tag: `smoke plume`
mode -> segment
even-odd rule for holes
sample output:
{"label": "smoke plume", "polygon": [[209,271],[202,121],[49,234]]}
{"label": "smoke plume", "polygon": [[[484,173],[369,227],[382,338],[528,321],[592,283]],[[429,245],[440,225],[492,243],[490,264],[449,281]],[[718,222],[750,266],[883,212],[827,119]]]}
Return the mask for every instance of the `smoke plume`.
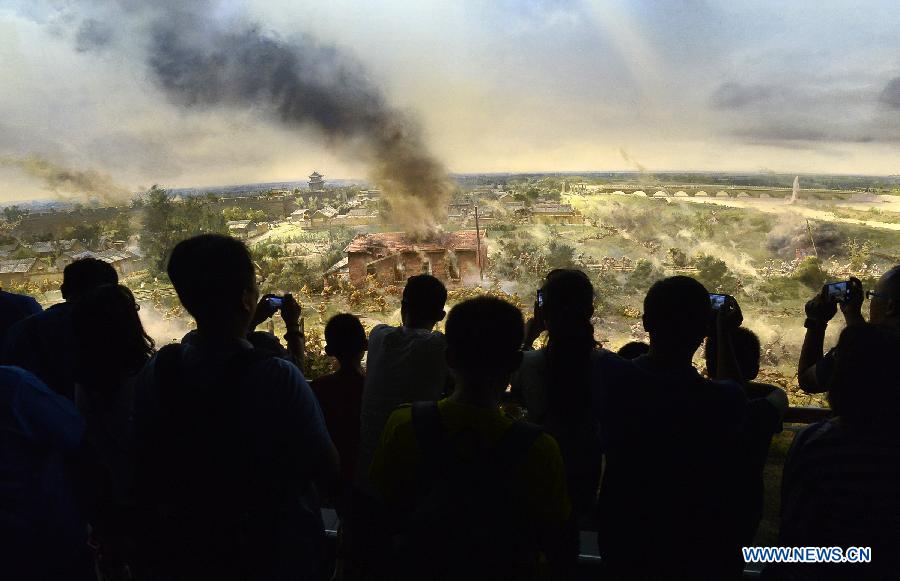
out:
{"label": "smoke plume", "polygon": [[153,78],[172,103],[187,109],[210,108],[234,108],[254,111],[289,128],[312,127],[320,131],[329,145],[339,147],[362,159],[370,168],[370,179],[383,189],[395,221],[412,234],[425,235],[436,230],[450,194],[450,182],[443,167],[427,150],[419,125],[405,113],[387,104],[383,95],[355,61],[335,48],[322,46],[306,36],[288,41],[231,15],[223,18],[220,3],[202,2],[164,2],[162,8],[135,7],[130,15],[140,23],[136,29],[147,35],[147,64]]}
{"label": "smoke plume", "polygon": [[637,161],[638,160],[633,159],[625,149],[620,147],[619,152],[623,160],[627,163],[632,165],[636,168],[639,173],[647,173],[647,168]]}
{"label": "smoke plume", "polygon": [[815,241],[815,250],[823,259],[839,251],[842,239],[838,230],[832,223],[828,222],[817,223],[808,228],[806,220],[795,214],[780,215],[778,221],[766,236],[766,245],[768,249],[785,259],[792,259],[798,250],[810,255],[814,252],[813,241]]}
{"label": "smoke plume", "polygon": [[76,170],[62,166],[35,155],[29,155],[24,157],[4,156],[0,157],[0,167],[6,167],[15,168],[34,178],[41,180],[46,189],[64,198],[77,197],[87,200],[91,197],[97,197],[107,202],[113,203],[126,201],[132,197],[132,193],[124,187],[114,182],[109,175],[93,170]]}

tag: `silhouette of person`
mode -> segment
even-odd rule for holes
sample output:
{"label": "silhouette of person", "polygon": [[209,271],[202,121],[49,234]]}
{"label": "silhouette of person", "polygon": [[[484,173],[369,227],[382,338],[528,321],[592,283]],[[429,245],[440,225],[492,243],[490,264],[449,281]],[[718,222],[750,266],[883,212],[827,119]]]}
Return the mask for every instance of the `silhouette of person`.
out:
{"label": "silhouette of person", "polygon": [[283,579],[314,578],[322,573],[322,548],[324,529],[315,488],[328,490],[338,478],[338,458],[317,402],[300,370],[293,363],[253,349],[246,337],[259,297],[252,258],[243,243],[228,236],[202,235],[180,242],[172,251],[167,271],[181,302],[197,323],[197,337],[189,343],[163,347],[150,361],[139,378],[134,416],[135,498],[142,515],[139,523],[141,563],[150,578]]}
{"label": "silhouette of person", "polygon": [[75,348],[71,320],[72,305],[86,293],[99,286],[118,283],[118,276],[114,268],[104,261],[93,258],[84,258],[73,262],[64,268],[61,292],[65,302],[54,305],[44,311],[22,320],[11,327],[8,332],[2,355],[3,364],[19,366],[32,372],[56,392],[72,400],[74,396],[74,381],[73,377]]}
{"label": "silhouette of person", "polygon": [[360,412],[365,376],[361,363],[368,344],[364,328],[357,317],[348,313],[341,313],[330,318],[324,329],[326,354],[335,358],[338,368],[335,372],[319,377],[310,384],[320,404],[330,433],[341,458],[341,478],[346,488],[353,484],[357,461],[360,432]]}
{"label": "silhouette of person", "polygon": [[[526,325],[525,349],[521,366],[512,379],[512,392],[519,395],[525,403],[529,419],[543,427],[555,437],[561,448],[567,475],[567,484],[575,516],[583,528],[592,526],[589,520],[595,506],[602,459],[595,420],[591,412],[592,392],[599,380],[595,372],[597,360],[611,353],[600,348],[594,337],[594,330],[591,320],[594,310],[594,289],[588,277],[579,270],[559,269],[549,272],[539,293],[540,300],[535,304],[534,316]],[[534,339],[545,328],[548,333],[547,347],[535,351],[529,350]]]}
{"label": "silhouette of person", "polygon": [[[599,423],[606,464],[598,501],[598,543],[605,573],[616,579],[739,579],[744,565],[740,550],[744,524],[740,483],[747,463],[743,431],[748,411],[748,401],[738,381],[713,381],[702,377],[692,365],[692,358],[709,331],[709,323],[714,314],[706,288],[695,280],[681,275],[657,281],[649,290],[644,300],[643,326],[650,336],[650,352],[632,361],[611,357],[602,359],[600,394],[592,400]],[[719,376],[738,380],[740,376],[729,336],[743,319],[737,304],[731,301],[715,312],[715,328],[719,338]]]}
{"label": "silhouette of person", "polygon": [[828,580],[837,579],[900,579],[900,432],[895,413],[900,406],[900,392],[897,388],[897,355],[900,351],[900,330],[882,325],[852,325],[843,330],[833,354],[834,365],[829,385],[828,398],[836,417],[810,425],[796,436],[784,468],[782,490],[782,523],[779,539],[780,546],[871,547],[871,562],[859,564],[772,564],[764,571],[766,579]]}
{"label": "silhouette of person", "polygon": [[96,579],[87,547],[86,519],[78,493],[77,475],[71,468],[81,446],[85,428],[84,421],[72,402],[51,390],[32,373],[17,367],[1,366],[0,371],[0,431],[2,438],[0,449],[0,556],[4,578],[20,580],[72,579],[84,581]]}
{"label": "silhouette of person", "polygon": [[546,577],[548,564],[557,574],[567,569],[577,553],[565,553],[570,543],[563,540],[564,527],[570,517],[563,464],[556,441],[537,427],[514,421],[499,410],[498,404],[512,373],[520,365],[523,328],[521,313],[511,304],[489,296],[464,301],[452,309],[446,323],[447,362],[455,377],[454,394],[437,402],[418,402],[398,408],[389,418],[371,468],[371,481],[388,506],[392,522],[399,522],[394,578],[423,579],[515,579]]}
{"label": "silhouette of person", "polygon": [[447,297],[446,289],[441,281],[431,275],[423,274],[410,277],[404,288],[401,304],[402,326],[378,325],[371,330],[368,341],[367,370],[361,408],[361,429],[357,481],[364,491],[370,491],[366,482],[370,463],[386,421],[393,410],[401,404],[419,401],[436,401],[446,392],[449,374],[445,360],[446,343],[443,334],[432,329],[445,316],[444,307]]}
{"label": "silhouette of person", "polygon": [[[788,398],[784,390],[772,385],[754,381],[759,374],[761,350],[759,338],[747,328],[739,327],[731,331],[731,339],[736,360],[744,382],[743,387],[749,399],[748,416],[745,429],[747,451],[746,478],[742,479],[742,485],[746,488],[745,505],[747,512],[744,544],[750,545],[763,514],[764,491],[763,472],[772,438],[783,431],[782,420],[789,406]],[[704,355],[709,378],[718,379],[718,340],[715,333],[706,338]]]}
{"label": "silhouette of person", "polygon": [[322,376],[311,382],[311,387],[317,398],[324,414],[326,425],[340,455],[341,463],[341,485],[334,502],[340,521],[335,577],[341,578],[345,575],[351,578],[354,535],[352,502],[354,497],[353,490],[357,465],[360,433],[360,412],[365,376],[361,363],[367,347],[366,331],[357,317],[348,313],[341,313],[330,318],[324,329],[325,353],[336,360],[338,368],[335,372]]}
{"label": "silhouette of person", "polygon": [[6,336],[8,331],[14,324],[27,317],[41,312],[42,308],[33,297],[13,293],[0,289],[0,348],[5,342]]}
{"label": "silhouette of person", "polygon": [[136,378],[154,352],[154,343],[144,330],[138,313],[139,307],[129,289],[121,285],[105,285],[88,292],[75,303],[71,313],[76,352],[74,374],[75,386],[75,403],[86,422],[86,473],[91,483],[91,532],[94,545],[99,548],[98,567],[112,579],[121,578],[129,563],[132,472],[131,426]]}
{"label": "silhouette of person", "polygon": [[633,341],[627,343],[618,349],[617,355],[625,359],[631,360],[646,354],[649,350],[649,345],[643,342],[637,341]]}
{"label": "silhouette of person", "polygon": [[[825,333],[828,323],[836,313],[838,305],[829,298],[826,290],[823,286],[823,290],[806,304],[805,309],[807,318],[804,324],[807,330],[804,339],[798,364],[798,382],[802,390],[811,393],[820,393],[827,390],[834,365],[833,350],[823,355]],[[900,329],[900,264],[883,273],[874,289],[864,293],[861,281],[851,276],[848,300],[839,304],[847,326],[862,324],[866,322],[861,311],[864,298],[871,298],[869,317],[869,323]]]}

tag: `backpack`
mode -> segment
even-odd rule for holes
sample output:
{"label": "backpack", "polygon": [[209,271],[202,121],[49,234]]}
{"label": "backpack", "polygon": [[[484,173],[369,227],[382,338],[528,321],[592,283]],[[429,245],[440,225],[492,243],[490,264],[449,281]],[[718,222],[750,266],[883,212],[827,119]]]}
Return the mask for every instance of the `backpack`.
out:
{"label": "backpack", "polygon": [[536,562],[538,551],[536,528],[523,508],[524,499],[514,491],[513,480],[541,430],[537,426],[516,421],[493,447],[483,446],[469,461],[459,458],[456,448],[443,431],[437,402],[417,402],[412,405],[412,420],[422,459],[419,472],[417,497],[411,516],[396,539],[400,568],[408,567],[408,578],[445,580],[470,579],[513,579],[513,564],[528,567]]}
{"label": "backpack", "polygon": [[169,345],[160,349],[155,362],[153,383],[158,410],[153,426],[148,426],[139,465],[147,510],[146,518],[154,557],[185,574],[206,561],[205,575],[213,574],[214,566],[231,567],[228,578],[252,578],[253,563],[247,561],[247,556],[256,552],[253,548],[277,511],[277,503],[284,497],[273,490],[272,482],[254,451],[242,410],[247,389],[244,379],[256,363],[271,358],[270,354],[250,349],[239,352],[215,374],[202,384],[190,385],[182,381],[181,345]]}

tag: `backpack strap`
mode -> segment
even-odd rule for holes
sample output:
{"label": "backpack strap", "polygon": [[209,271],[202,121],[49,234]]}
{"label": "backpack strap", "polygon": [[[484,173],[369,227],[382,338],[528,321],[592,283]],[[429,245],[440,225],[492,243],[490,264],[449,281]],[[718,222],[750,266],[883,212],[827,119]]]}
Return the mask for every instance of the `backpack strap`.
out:
{"label": "backpack strap", "polygon": [[432,465],[439,455],[443,453],[444,443],[444,435],[437,401],[421,401],[412,403],[411,412],[412,423],[417,441],[421,450],[423,461]]}

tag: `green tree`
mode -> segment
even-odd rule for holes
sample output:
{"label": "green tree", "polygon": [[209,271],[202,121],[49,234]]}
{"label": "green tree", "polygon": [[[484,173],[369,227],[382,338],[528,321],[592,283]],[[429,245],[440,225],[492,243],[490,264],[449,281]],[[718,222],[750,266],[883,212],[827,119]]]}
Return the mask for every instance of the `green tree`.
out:
{"label": "green tree", "polygon": [[852,273],[860,273],[865,266],[871,262],[872,245],[870,241],[860,241],[854,238],[848,241],[844,244],[844,248],[850,260],[849,266]]}
{"label": "green tree", "polygon": [[82,222],[73,226],[65,228],[63,232],[63,238],[79,240],[89,248],[95,248],[102,234],[103,226],[101,223],[92,223]]}
{"label": "green tree", "polygon": [[564,243],[551,239],[547,247],[547,255],[546,257],[548,265],[551,269],[560,268],[574,268],[574,248]]}
{"label": "green tree", "polygon": [[2,212],[5,219],[9,222],[15,222],[24,216],[28,214],[28,210],[20,208],[18,205],[11,205],[3,208]]}
{"label": "green tree", "polygon": [[800,282],[810,289],[816,291],[820,290],[827,280],[828,275],[824,271],[818,258],[810,256],[805,258],[798,264],[793,273],[792,277]]}
{"label": "green tree", "polygon": [[709,292],[715,292],[733,294],[740,288],[739,282],[736,276],[731,272],[726,263],[722,260],[712,256],[704,254],[698,254],[694,259],[694,266],[699,270],[695,278],[703,284]]}
{"label": "green tree", "polygon": [[140,240],[140,246],[145,255],[150,262],[150,269],[156,273],[164,272],[168,255],[177,241],[177,234],[175,230],[175,219],[176,209],[166,190],[155,185],[147,192],[144,204],[143,227]]}
{"label": "green tree", "polygon": [[634,268],[627,278],[626,285],[629,290],[645,292],[656,282],[665,276],[662,270],[657,267],[650,261],[645,259],[641,259],[636,263]]}
{"label": "green tree", "polygon": [[121,211],[110,223],[108,229],[109,233],[113,238],[115,240],[128,240],[132,232],[130,217],[129,213],[126,211]]}

